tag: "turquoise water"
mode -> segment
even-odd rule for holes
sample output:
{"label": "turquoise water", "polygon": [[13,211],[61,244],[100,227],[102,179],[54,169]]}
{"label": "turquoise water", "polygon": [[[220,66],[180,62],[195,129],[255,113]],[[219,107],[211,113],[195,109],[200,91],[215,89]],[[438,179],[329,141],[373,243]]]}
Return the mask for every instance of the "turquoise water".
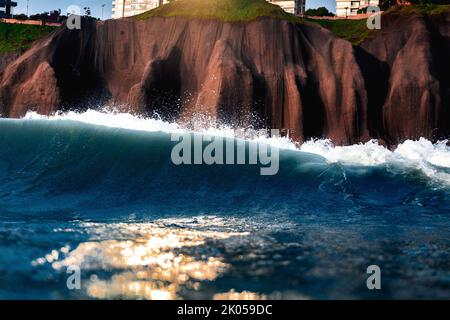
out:
{"label": "turquoise water", "polygon": [[[450,149],[444,144],[433,145],[425,140],[404,143],[394,153],[374,143],[340,148],[319,141],[307,143],[299,149],[282,139],[266,141],[280,147],[280,170],[276,176],[260,176],[259,166],[189,165],[176,166],[169,160],[173,145],[170,132],[177,129],[176,125],[124,116],[88,114],[56,118],[31,117],[21,120],[0,120],[0,298],[51,299],[110,298],[143,299],[251,298],[302,299],[387,298],[450,298]],[[366,268],[375,264],[381,267],[382,290],[368,290]],[[79,266],[81,273],[81,289],[69,290],[66,284],[68,266]]]}

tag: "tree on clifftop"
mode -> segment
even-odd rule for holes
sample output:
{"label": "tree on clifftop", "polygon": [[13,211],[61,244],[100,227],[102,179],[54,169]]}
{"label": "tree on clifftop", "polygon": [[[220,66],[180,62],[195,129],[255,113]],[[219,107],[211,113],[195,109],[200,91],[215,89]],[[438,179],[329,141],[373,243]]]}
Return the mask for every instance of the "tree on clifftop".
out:
{"label": "tree on clifftop", "polygon": [[326,7],[321,7],[314,9],[310,9],[306,10],[305,15],[310,16],[334,16],[334,14],[329,11]]}

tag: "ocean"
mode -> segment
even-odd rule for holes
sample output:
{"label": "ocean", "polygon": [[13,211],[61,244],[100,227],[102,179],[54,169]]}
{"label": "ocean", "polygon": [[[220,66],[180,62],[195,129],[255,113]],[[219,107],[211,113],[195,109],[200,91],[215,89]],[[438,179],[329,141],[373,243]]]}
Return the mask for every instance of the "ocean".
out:
{"label": "ocean", "polygon": [[[29,113],[22,119],[0,119],[0,299],[231,299],[240,298],[263,299],[450,299],[450,148],[445,140],[434,144],[424,139],[406,141],[391,151],[374,141],[345,147],[333,146],[328,140],[316,140],[297,145],[285,137],[249,136],[247,146],[257,143],[267,144],[279,151],[279,171],[273,175],[260,175],[260,167],[252,165],[175,165],[171,160],[171,151],[176,143],[171,138],[172,133],[189,132],[180,125],[155,119],[146,119],[123,113],[110,113],[90,110],[80,113],[71,112],[47,117]],[[372,265],[380,266],[381,274],[381,289],[369,290],[367,268]],[[229,140],[237,139],[229,127],[200,129],[194,134],[220,136]]]}

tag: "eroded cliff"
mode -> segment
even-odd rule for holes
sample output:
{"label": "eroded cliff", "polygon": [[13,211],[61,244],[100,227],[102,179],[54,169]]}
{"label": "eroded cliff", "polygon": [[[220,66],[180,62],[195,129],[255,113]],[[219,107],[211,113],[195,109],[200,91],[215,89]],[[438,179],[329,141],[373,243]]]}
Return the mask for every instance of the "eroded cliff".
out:
{"label": "eroded cliff", "polygon": [[432,18],[422,14],[390,14],[382,17],[383,29],[357,47],[317,25],[309,23],[296,23],[268,17],[248,22],[227,22],[211,19],[190,19],[179,17],[156,17],[140,20],[130,18],[103,22],[83,21],[81,30],[60,29],[49,37],[38,42],[29,50],[19,57],[1,73],[0,90],[0,114],[9,117],[21,117],[30,109],[46,115],[58,110],[79,109],[115,103],[127,111],[149,115],[156,113],[168,119],[189,123],[202,114],[218,121],[243,126],[254,123],[257,117],[261,126],[290,129],[291,136],[300,141],[314,137],[331,139],[338,144],[349,144],[376,138],[394,144],[405,139],[424,137],[431,139],[448,137],[450,130],[450,83],[449,79],[450,13],[446,12]]}

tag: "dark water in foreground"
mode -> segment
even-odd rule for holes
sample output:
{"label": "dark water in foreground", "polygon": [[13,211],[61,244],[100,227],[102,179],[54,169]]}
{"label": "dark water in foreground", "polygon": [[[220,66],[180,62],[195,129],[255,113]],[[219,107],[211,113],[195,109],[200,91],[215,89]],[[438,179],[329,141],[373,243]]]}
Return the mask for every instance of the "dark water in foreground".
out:
{"label": "dark water in foreground", "polygon": [[[137,298],[141,299],[254,298],[314,299],[375,298],[450,298],[450,164],[450,150],[444,146],[433,146],[423,141],[403,146],[402,152],[392,153],[379,147],[357,146],[346,149],[328,149],[328,159],[313,153],[284,149],[280,151],[280,172],[274,176],[259,176],[259,166],[175,166],[170,162],[171,142],[169,133],[130,130],[65,120],[0,120],[0,299]],[[366,267],[374,264],[380,266],[382,273],[382,290],[369,291],[366,286]],[[79,266],[81,271],[81,290],[69,290],[66,285],[68,266]],[[329,160],[334,158],[358,160],[351,162]],[[366,163],[373,158],[375,163]]]}

